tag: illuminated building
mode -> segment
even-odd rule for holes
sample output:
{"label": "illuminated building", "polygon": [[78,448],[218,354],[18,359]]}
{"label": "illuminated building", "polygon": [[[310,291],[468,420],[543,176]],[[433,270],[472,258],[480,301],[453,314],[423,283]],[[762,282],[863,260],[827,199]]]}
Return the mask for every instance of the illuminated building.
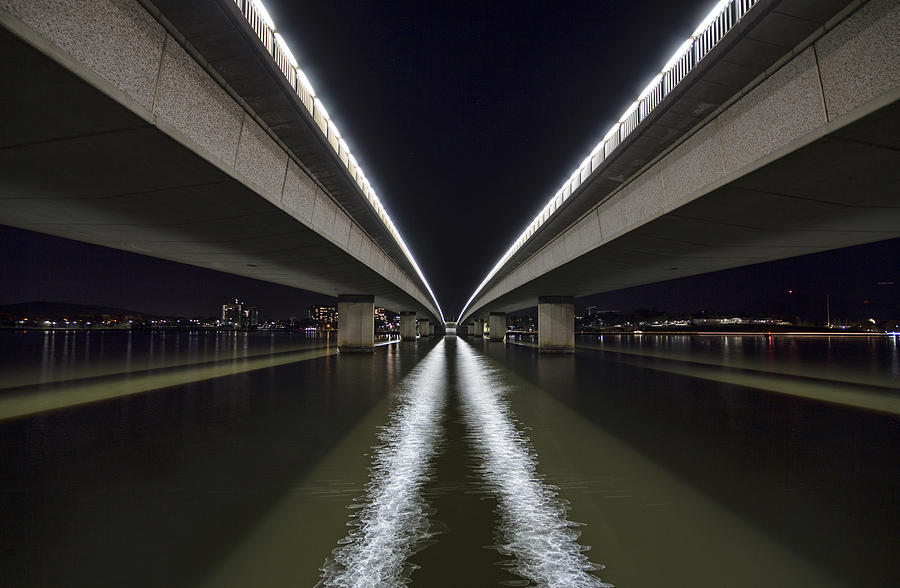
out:
{"label": "illuminated building", "polygon": [[221,317],[221,323],[227,325],[244,328],[254,328],[259,325],[258,314],[258,308],[246,306],[239,299],[235,298],[233,302],[224,304],[223,303]]}
{"label": "illuminated building", "polygon": [[337,328],[338,314],[335,306],[317,305],[309,306],[308,315],[309,318],[316,328],[324,330],[332,330]]}

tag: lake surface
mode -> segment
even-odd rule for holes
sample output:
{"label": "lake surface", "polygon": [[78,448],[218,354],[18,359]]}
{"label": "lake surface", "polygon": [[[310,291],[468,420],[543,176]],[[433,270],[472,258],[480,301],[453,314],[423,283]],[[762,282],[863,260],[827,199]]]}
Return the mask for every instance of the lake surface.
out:
{"label": "lake surface", "polygon": [[3,586],[493,586],[894,586],[900,576],[900,347],[895,337],[644,336],[579,337],[574,356],[541,356],[528,340],[499,343],[451,337],[379,345],[372,355],[336,354],[335,340],[266,332],[0,332],[0,567]]}

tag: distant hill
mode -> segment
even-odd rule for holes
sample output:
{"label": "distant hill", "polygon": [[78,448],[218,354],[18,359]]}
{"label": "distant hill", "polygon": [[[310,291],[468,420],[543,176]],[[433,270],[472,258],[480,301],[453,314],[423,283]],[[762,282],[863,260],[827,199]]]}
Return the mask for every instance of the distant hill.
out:
{"label": "distant hill", "polygon": [[104,317],[124,318],[130,320],[151,320],[169,318],[133,310],[92,305],[87,305],[47,301],[32,301],[28,302],[0,306],[0,318],[12,319],[24,316],[47,319],[55,318],[88,319]]}

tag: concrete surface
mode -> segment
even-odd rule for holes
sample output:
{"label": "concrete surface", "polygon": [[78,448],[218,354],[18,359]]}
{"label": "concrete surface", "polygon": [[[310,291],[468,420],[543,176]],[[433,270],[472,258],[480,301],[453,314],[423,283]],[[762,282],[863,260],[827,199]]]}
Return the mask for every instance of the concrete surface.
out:
{"label": "concrete surface", "polygon": [[[196,61],[196,47],[184,45],[185,35],[200,34],[197,26],[185,32],[167,29],[134,0],[79,0],[35,2],[0,0],[0,70],[4,107],[0,113],[0,215],[4,224],[227,272],[335,296],[344,293],[374,294],[378,305],[394,310],[409,309],[437,317],[438,310],[406,259],[362,205],[351,215],[345,206],[365,197],[346,188],[356,184],[308,147],[303,160],[209,64]],[[265,60],[258,61],[241,35],[209,45],[208,50],[244,52],[244,74],[265,73]],[[208,3],[204,27],[220,27],[232,3]],[[302,123],[303,106],[285,102],[280,120]],[[271,116],[275,97],[250,96],[252,85],[244,89],[255,106]],[[325,185],[342,190],[342,204]],[[318,177],[309,170],[317,160]]]}
{"label": "concrete surface", "polygon": [[416,313],[413,311],[402,311],[400,314],[400,333],[402,341],[416,341]]}
{"label": "concrete surface", "polygon": [[575,331],[574,318],[574,298],[570,296],[541,296],[538,301],[538,348],[541,353],[574,353],[574,335]]}
{"label": "concrete surface", "polygon": [[337,308],[338,314],[338,348],[340,352],[374,352],[374,296],[360,295],[339,295]]}
{"label": "concrete surface", "polygon": [[[897,3],[873,0],[854,12],[849,12],[784,54],[783,60],[730,98],[658,156],[650,158],[617,186],[608,175],[621,168],[600,169],[568,200],[558,220],[550,220],[527,254],[514,256],[476,298],[461,320],[490,311],[514,311],[533,306],[544,292],[563,292],[579,296],[886,239],[900,237],[900,104],[900,10]],[[634,142],[619,148],[631,161],[652,152],[643,137],[648,134],[659,139],[659,118],[627,137]],[[665,118],[688,97],[677,98],[660,117]],[[740,42],[730,49],[746,56]],[[805,3],[805,9],[815,10],[815,4]],[[720,57],[728,63],[730,52]],[[788,3],[770,2],[781,8]]]}
{"label": "concrete surface", "polygon": [[498,312],[491,312],[489,316],[489,331],[490,333],[489,340],[495,342],[504,341],[505,339],[507,329],[506,318],[506,313]]}

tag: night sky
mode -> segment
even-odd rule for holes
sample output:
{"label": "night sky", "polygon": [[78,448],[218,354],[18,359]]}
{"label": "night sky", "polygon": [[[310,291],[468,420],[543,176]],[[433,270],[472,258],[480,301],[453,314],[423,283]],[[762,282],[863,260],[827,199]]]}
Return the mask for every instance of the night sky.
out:
{"label": "night sky", "polygon": [[[446,315],[456,315],[487,272],[711,8],[715,1],[654,2],[622,1],[552,3],[493,1],[371,1],[355,2],[268,0],[265,4],[426,275]],[[454,229],[464,222],[469,230]]]}
{"label": "night sky", "polygon": [[[446,316],[455,315],[493,264],[714,4],[714,0],[569,2],[565,4],[493,1],[361,1],[357,2],[265,0],[266,6],[429,280]],[[307,305],[329,298],[283,287],[0,226],[0,304],[42,299],[115,306],[163,314],[212,315],[225,299],[236,295],[261,308],[265,319],[304,314]],[[790,289],[810,295],[802,307],[817,308],[826,290],[847,301],[847,313],[899,314],[900,240],[893,241],[592,297],[578,303],[627,310],[642,306],[688,312],[704,306],[725,311],[762,311]]]}

